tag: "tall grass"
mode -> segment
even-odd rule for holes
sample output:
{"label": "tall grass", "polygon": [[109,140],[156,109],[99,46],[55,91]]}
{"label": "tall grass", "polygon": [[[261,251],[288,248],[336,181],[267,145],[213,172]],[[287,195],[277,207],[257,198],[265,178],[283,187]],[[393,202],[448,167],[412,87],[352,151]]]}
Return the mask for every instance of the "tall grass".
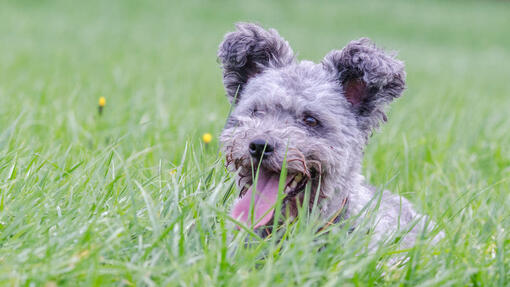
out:
{"label": "tall grass", "polygon": [[[23,1],[0,2],[0,285],[12,286],[25,285],[226,285],[233,286],[319,285],[506,286],[510,280],[510,211],[510,155],[509,112],[510,39],[508,35],[510,5],[505,2],[438,1],[344,2],[216,2],[194,1],[180,3],[152,1]],[[389,239],[370,253],[366,247],[370,238],[359,229],[349,234],[348,225],[336,226],[319,235],[313,212],[286,226],[278,238],[262,239],[246,230],[237,230],[228,213],[237,192],[219,154],[217,139],[206,145],[199,140],[202,133],[220,134],[228,110],[215,53],[222,36],[238,20],[256,21],[279,30],[303,59],[320,60],[330,49],[343,47],[350,39],[369,36],[383,47],[397,50],[407,66],[408,90],[392,107],[387,124],[373,136],[365,153],[364,172],[371,184],[405,195],[442,227],[446,235],[438,245],[430,246],[427,235],[411,250],[402,250]],[[97,101],[102,96],[108,100],[101,116],[97,115]],[[402,257],[409,258],[401,267],[389,264]]]}

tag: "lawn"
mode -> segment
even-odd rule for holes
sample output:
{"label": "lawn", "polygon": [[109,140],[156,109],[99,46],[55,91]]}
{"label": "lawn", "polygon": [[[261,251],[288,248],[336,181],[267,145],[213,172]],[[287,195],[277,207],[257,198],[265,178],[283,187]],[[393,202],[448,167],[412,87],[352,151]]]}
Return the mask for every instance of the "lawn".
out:
{"label": "lawn", "polygon": [[[20,1],[8,0],[0,2],[0,285],[11,286],[142,285],[225,286],[352,286],[382,285],[435,286],[508,286],[510,282],[510,3],[505,1],[358,1],[354,2],[256,1],[183,1],[179,4],[165,1]],[[299,58],[320,61],[329,50],[342,48],[348,41],[367,35],[380,46],[397,51],[406,64],[408,90],[390,109],[388,123],[372,136],[365,155],[364,174],[373,185],[402,194],[443,228],[446,237],[433,247],[425,237],[407,251],[387,241],[371,252],[366,247],[369,236],[337,227],[319,237],[310,215],[291,225],[282,240],[253,238],[235,229],[227,214],[236,194],[218,151],[218,137],[230,108],[224,94],[216,51],[223,36],[239,20],[257,22],[277,29],[291,43]],[[205,146],[200,137],[204,132],[212,133],[214,140]],[[392,266],[394,257],[409,259],[402,267]],[[98,115],[98,99],[105,96],[106,102],[102,115]]]}

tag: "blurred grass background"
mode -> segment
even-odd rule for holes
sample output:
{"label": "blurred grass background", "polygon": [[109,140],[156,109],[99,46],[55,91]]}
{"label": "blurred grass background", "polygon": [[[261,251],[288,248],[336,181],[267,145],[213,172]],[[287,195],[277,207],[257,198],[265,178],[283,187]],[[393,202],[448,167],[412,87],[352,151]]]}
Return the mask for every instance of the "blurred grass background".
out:
{"label": "blurred grass background", "polygon": [[[249,285],[400,284],[407,285],[507,285],[510,279],[509,197],[510,157],[510,82],[510,3],[505,1],[279,1],[85,1],[6,1],[0,2],[0,284],[11,285],[47,284],[190,285],[202,284]],[[378,263],[380,258],[348,250],[356,240],[338,233],[324,239],[335,246],[327,256],[318,252],[314,234],[294,233],[280,253],[267,258],[264,241],[255,248],[229,243],[225,236],[238,238],[238,232],[224,225],[231,200],[222,201],[231,184],[217,156],[217,139],[205,148],[199,136],[206,131],[218,136],[229,108],[225,97],[215,51],[223,36],[238,21],[254,21],[277,29],[291,44],[300,59],[320,61],[327,52],[360,37],[369,37],[382,47],[397,51],[406,64],[409,89],[391,108],[388,122],[371,140],[366,153],[364,172],[371,183],[403,194],[444,227],[447,237],[432,252],[414,252],[410,263],[403,268],[387,270]],[[99,118],[96,105],[100,96],[107,98],[103,115]],[[383,246],[379,252],[390,254],[393,247]]]}

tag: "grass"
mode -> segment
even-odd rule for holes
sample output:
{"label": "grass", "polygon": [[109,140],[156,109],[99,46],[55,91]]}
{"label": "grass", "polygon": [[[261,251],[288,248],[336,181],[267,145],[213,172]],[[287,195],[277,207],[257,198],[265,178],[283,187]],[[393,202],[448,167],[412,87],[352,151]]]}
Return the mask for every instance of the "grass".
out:
{"label": "grass", "polygon": [[[314,285],[508,286],[510,279],[510,195],[510,120],[508,113],[510,106],[510,39],[508,35],[510,4],[502,1],[461,1],[321,2],[223,2],[189,1],[185,3],[122,1],[5,1],[0,5],[0,286],[104,285],[216,285],[239,286]],[[256,21],[279,29],[302,59],[320,60],[330,49],[343,47],[349,40],[368,35],[382,46],[398,50],[408,69],[408,91],[392,107],[387,124],[373,136],[366,152],[364,172],[370,182],[406,196],[444,228],[445,238],[435,246],[427,245],[426,237],[407,253],[387,242],[372,253],[366,251],[368,236],[340,228],[317,237],[312,216],[303,218],[288,228],[282,241],[258,239],[236,230],[228,217],[232,182],[217,154],[217,139],[206,146],[199,141],[203,132],[219,135],[228,110],[215,53],[222,36],[239,20]],[[410,260],[401,268],[391,268],[387,261],[406,253]],[[100,96],[107,98],[103,116],[98,116],[97,105]]]}

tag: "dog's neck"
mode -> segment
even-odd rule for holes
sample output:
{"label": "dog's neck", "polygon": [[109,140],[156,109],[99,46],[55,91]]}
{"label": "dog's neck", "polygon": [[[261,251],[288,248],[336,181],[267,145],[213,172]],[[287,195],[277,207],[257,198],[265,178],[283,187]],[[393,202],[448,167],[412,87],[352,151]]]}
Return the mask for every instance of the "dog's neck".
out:
{"label": "dog's neck", "polygon": [[[366,189],[365,180],[360,172],[360,168],[356,167],[351,169],[348,173],[341,175],[336,175],[332,174],[325,176],[321,184],[321,191],[325,198],[322,198],[319,204],[322,216],[325,219],[331,218],[342,207],[342,203],[347,198],[357,197],[358,193],[362,192]],[[345,211],[349,214],[349,210]]]}

